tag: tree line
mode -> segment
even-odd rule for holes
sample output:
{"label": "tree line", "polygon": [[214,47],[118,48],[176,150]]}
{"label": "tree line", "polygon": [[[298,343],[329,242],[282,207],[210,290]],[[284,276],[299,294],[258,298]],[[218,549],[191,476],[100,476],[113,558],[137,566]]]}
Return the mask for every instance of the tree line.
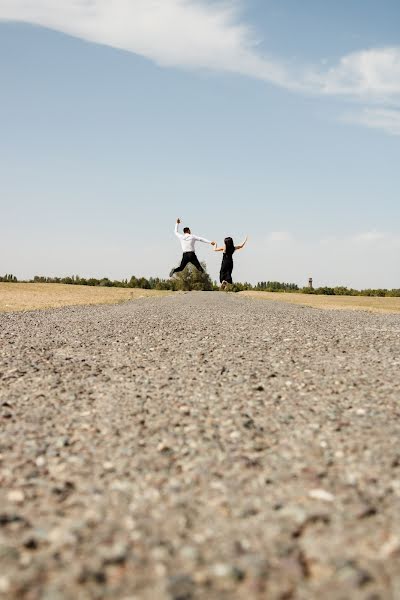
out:
{"label": "tree line", "polygon": [[[188,265],[184,270],[170,279],[137,277],[133,275],[130,279],[112,280],[106,277],[102,278],[86,278],[75,275],[64,277],[50,277],[38,275],[25,283],[57,283],[64,284],[109,287],[134,288],[177,291],[215,291],[219,289],[217,282],[213,282],[207,271],[203,262],[204,273],[200,273],[192,265]],[[230,285],[227,289],[234,292],[245,291],[259,291],[312,294],[321,295],[370,296],[381,297],[400,297],[400,289],[368,289],[358,290],[341,286],[312,288],[308,287],[300,288],[297,284],[274,281],[261,281],[254,285],[247,282]],[[15,275],[11,274],[0,276],[0,282],[15,283],[19,281]]]}

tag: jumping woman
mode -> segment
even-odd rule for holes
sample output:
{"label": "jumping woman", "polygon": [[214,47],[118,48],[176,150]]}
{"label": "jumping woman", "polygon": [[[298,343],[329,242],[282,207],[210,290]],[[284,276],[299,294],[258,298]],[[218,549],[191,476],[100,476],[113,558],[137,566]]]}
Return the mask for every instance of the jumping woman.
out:
{"label": "jumping woman", "polygon": [[224,240],[224,246],[220,248],[216,246],[214,247],[214,251],[219,252],[223,252],[222,265],[221,263],[220,276],[221,290],[225,289],[227,284],[232,284],[233,259],[233,255],[236,250],[240,250],[244,247],[248,239],[246,235],[246,237],[242,244],[235,246],[232,238],[227,236]]}

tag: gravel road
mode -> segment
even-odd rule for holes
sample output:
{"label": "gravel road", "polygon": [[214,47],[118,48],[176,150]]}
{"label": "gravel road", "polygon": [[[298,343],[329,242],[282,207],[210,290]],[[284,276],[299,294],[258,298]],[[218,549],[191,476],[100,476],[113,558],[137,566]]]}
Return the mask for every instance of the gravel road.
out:
{"label": "gravel road", "polygon": [[193,292],[157,299],[146,299],[115,306],[80,307],[0,315],[0,598],[31,600],[181,600],[400,599],[400,316],[342,311],[324,311],[238,297],[234,294]]}

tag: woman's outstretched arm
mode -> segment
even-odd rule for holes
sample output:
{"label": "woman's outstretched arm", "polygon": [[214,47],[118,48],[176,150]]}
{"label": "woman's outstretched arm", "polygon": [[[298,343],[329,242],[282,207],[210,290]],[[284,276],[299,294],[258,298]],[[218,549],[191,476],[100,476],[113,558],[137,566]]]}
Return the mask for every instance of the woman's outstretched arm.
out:
{"label": "woman's outstretched arm", "polygon": [[245,245],[248,239],[248,236],[246,236],[245,240],[240,245],[236,246],[235,247],[236,250],[238,250],[242,249]]}
{"label": "woman's outstretched arm", "polygon": [[226,249],[223,247],[221,247],[219,248],[217,244],[215,244],[214,249],[215,252],[222,252]]}

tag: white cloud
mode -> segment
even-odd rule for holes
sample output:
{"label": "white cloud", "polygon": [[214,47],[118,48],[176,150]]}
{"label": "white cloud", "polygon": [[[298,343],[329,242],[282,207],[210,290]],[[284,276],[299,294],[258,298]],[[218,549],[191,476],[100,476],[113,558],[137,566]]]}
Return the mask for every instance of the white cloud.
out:
{"label": "white cloud", "polygon": [[362,125],[369,128],[381,130],[391,135],[400,136],[400,110],[381,108],[374,109],[366,108],[361,112],[344,116],[342,120],[348,122]]}
{"label": "white cloud", "polygon": [[295,88],[317,93],[332,94],[346,94],[354,96],[387,96],[400,95],[400,48],[370,49],[344,56],[336,66],[321,72],[319,68],[299,65],[291,67],[280,59],[261,55],[258,49],[258,39],[254,31],[240,20],[240,7],[244,0],[229,0],[211,3],[204,0],[0,0],[0,19],[23,21],[50,28],[94,42],[130,51],[146,57],[162,65],[214,69],[239,73],[268,81],[289,88]]}
{"label": "white cloud", "polygon": [[343,56],[336,65],[329,67],[317,65],[289,65],[279,58],[260,54],[256,33],[240,20],[240,8],[245,0],[223,0],[211,3],[207,0],[0,0],[0,19],[26,22],[60,31],[93,42],[129,51],[145,57],[161,65],[188,68],[201,68],[236,73],[260,79],[285,88],[314,94],[344,96],[376,105],[378,101],[383,108],[366,110],[360,115],[346,120],[396,134],[400,131],[398,111],[385,108],[389,100],[392,108],[400,103],[400,47],[372,48]]}
{"label": "white cloud", "polygon": [[390,47],[386,48],[374,48],[349,54],[341,58],[338,65],[331,68],[316,79],[316,84],[320,86],[321,91],[326,94],[347,95],[372,100],[390,98],[400,98],[400,47]]}
{"label": "white cloud", "polygon": [[239,1],[211,3],[200,0],[0,0],[0,19],[23,21],[57,30],[90,41],[133,52],[148,58],[161,65],[212,69],[234,72],[268,80],[279,85],[290,86],[287,71],[280,63],[258,55],[256,48],[257,41],[249,26],[239,23],[238,14]]}

